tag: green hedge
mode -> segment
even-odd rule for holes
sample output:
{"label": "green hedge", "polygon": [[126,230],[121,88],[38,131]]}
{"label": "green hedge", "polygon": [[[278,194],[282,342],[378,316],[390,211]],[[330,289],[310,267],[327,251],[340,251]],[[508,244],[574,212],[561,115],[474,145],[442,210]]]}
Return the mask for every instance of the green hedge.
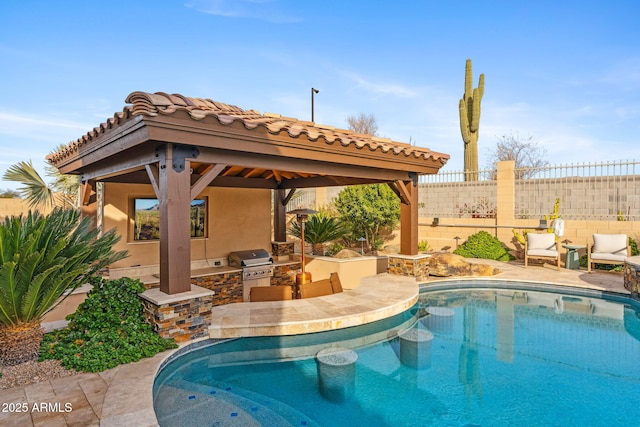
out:
{"label": "green hedge", "polygon": [[68,327],[45,335],[40,351],[40,360],[51,359],[59,359],[66,368],[81,371],[96,372],[149,357],[168,349],[177,347],[174,341],[162,338],[153,331],[143,317],[143,307],[138,294],[146,290],[140,281],[127,278],[115,280],[107,280],[95,278],[90,281],[93,287],[75,313],[66,317],[69,322]]}
{"label": "green hedge", "polygon": [[507,261],[515,259],[498,239],[485,231],[480,231],[468,237],[467,241],[457,248],[453,253],[469,258],[478,258],[502,261]]}

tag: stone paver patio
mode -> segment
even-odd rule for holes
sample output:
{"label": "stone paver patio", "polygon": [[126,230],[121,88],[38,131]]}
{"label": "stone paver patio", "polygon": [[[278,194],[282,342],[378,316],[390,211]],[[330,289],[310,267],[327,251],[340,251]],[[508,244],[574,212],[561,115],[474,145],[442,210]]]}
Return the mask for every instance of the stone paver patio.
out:
{"label": "stone paver patio", "polygon": [[[0,425],[25,427],[32,426],[54,427],[59,426],[133,426],[141,427],[158,425],[153,408],[152,388],[155,375],[162,362],[174,351],[172,350],[138,362],[120,366],[100,373],[85,373],[5,390],[0,390]],[[525,270],[523,265],[514,263],[507,264],[480,260],[479,262],[488,263],[501,269],[503,273],[490,279],[530,281],[572,286],[628,294],[624,288],[622,275],[617,273],[596,272],[588,273],[583,270],[565,270],[557,271],[554,267],[540,266],[531,266]],[[16,407],[9,404],[26,404],[26,412],[8,411]],[[65,413],[65,404],[71,404],[71,410]],[[35,404],[38,409],[45,403],[42,411],[33,410]],[[442,281],[442,279],[431,278],[428,282]]]}

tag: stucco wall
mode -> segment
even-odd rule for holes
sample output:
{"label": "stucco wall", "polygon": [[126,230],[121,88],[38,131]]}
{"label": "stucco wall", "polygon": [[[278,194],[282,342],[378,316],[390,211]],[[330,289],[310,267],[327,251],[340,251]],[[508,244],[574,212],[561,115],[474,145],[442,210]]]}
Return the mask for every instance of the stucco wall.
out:
{"label": "stucco wall", "polygon": [[[230,251],[246,249],[263,248],[270,251],[271,245],[271,191],[262,189],[214,188],[207,188],[198,197],[207,197],[207,238],[191,238],[191,260],[200,260],[226,257]],[[142,265],[153,265],[159,263],[159,241],[134,241],[133,235],[134,229],[133,198],[156,198],[150,185],[106,183],[104,193],[104,223],[105,231],[115,227],[122,237],[115,250],[129,250],[129,257],[112,265],[115,268]]]}
{"label": "stucco wall", "polygon": [[[15,198],[11,199],[7,198],[0,198],[0,221],[4,221],[6,217],[14,216],[18,216],[21,214],[26,214],[30,209],[35,210],[32,208],[30,208],[26,200],[22,199]],[[47,214],[51,212],[52,208],[48,206],[40,206],[36,209],[43,214]]]}
{"label": "stucco wall", "polygon": [[313,281],[328,279],[333,272],[338,273],[343,288],[348,289],[353,289],[358,287],[363,277],[372,276],[386,271],[387,263],[386,257],[374,257],[370,256],[364,257],[357,257],[346,259],[340,259],[321,256],[309,256],[305,256],[306,266],[305,271],[311,273]]}

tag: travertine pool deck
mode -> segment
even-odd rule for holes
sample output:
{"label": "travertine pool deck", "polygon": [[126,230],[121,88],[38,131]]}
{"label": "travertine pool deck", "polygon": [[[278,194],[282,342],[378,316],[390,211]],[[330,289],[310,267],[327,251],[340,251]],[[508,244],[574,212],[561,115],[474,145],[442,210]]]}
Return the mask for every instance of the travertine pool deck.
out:
{"label": "travertine pool deck", "polygon": [[[0,426],[45,426],[49,427],[62,426],[154,426],[158,423],[153,409],[152,388],[154,379],[161,363],[174,352],[168,351],[135,363],[120,366],[100,373],[85,373],[63,378],[45,381],[35,384],[0,391],[0,405],[14,403],[26,403],[28,410],[24,412],[2,412],[0,407]],[[601,272],[588,273],[584,270],[564,270],[558,271],[553,267],[531,266],[526,270],[522,264],[479,261],[499,267],[503,273],[490,279],[548,283],[579,287],[624,294],[629,294],[623,286],[623,278],[621,274]],[[64,403],[72,403],[71,412],[41,412],[33,411],[33,404],[61,403],[64,410]],[[254,315],[254,326],[264,327],[265,319],[258,315]],[[381,275],[379,280],[383,285],[390,276]],[[438,278],[430,278],[426,283],[443,282]],[[359,300],[354,309],[358,311],[364,310]],[[342,305],[343,313],[337,317],[348,316],[348,310]],[[362,293],[367,289],[364,283],[362,287],[355,289]],[[481,278],[471,278],[475,280],[485,280]]]}
{"label": "travertine pool deck", "polygon": [[231,304],[214,307],[212,311],[212,324],[209,328],[209,337],[214,338],[231,338],[255,336],[275,336],[303,334],[357,326],[390,317],[405,311],[413,306],[418,299],[419,287],[415,280],[411,278],[384,274],[364,278],[359,287],[335,294],[306,299]]}

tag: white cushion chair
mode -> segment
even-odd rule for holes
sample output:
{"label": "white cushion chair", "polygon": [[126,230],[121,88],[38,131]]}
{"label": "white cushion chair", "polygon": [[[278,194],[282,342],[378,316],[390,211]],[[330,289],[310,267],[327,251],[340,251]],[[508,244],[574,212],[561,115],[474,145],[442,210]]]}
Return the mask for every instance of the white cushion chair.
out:
{"label": "white cushion chair", "polygon": [[560,256],[559,243],[555,241],[556,235],[553,233],[527,233],[527,237],[525,243],[525,269],[528,265],[528,259],[530,258],[535,259],[554,260],[559,271],[560,269]]}
{"label": "white cushion chair", "polygon": [[588,270],[590,273],[593,264],[606,264],[623,265],[626,258],[630,256],[631,252],[628,238],[626,234],[593,234],[593,246],[587,246],[588,264]]}

